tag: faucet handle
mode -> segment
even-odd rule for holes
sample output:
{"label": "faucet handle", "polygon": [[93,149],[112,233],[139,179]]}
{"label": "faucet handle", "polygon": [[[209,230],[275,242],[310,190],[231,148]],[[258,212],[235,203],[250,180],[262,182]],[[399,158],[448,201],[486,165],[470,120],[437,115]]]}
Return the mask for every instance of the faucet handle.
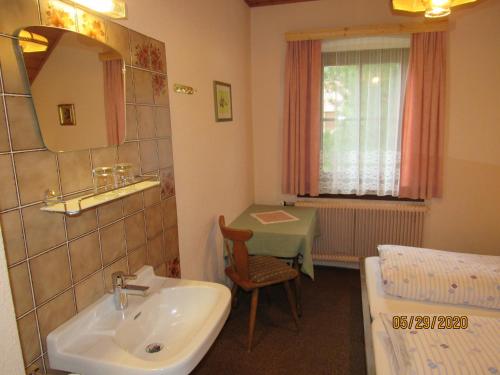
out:
{"label": "faucet handle", "polygon": [[135,275],[128,275],[126,274],[122,271],[117,271],[112,274],[112,284],[114,289],[118,286],[123,287],[125,286],[125,281],[128,280],[132,280],[137,278],[137,276]]}

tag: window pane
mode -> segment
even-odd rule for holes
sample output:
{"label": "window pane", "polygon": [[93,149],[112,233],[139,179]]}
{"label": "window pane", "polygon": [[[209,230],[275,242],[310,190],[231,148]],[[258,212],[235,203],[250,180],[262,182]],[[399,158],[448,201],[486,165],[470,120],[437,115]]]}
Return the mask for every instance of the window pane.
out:
{"label": "window pane", "polygon": [[323,120],[320,189],[320,193],[341,194],[358,194],[397,195],[399,188],[399,176],[401,129],[401,109],[403,101],[408,55],[408,48],[339,52],[323,54],[323,99],[322,114]]}

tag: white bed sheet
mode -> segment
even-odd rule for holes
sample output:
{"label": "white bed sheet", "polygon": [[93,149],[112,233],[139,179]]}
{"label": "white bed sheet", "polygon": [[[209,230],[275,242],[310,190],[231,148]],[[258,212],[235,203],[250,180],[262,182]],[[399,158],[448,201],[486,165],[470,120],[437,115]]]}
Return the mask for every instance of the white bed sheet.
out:
{"label": "white bed sheet", "polygon": [[374,351],[375,366],[377,375],[398,375],[395,357],[382,321],[378,318],[380,313],[394,313],[398,314],[411,313],[430,313],[448,315],[474,315],[500,318],[500,311],[498,310],[461,305],[442,304],[402,299],[385,294],[382,283],[381,272],[379,262],[379,257],[370,257],[365,259],[365,264],[367,288],[370,312],[373,321],[371,326]]}
{"label": "white bed sheet", "polygon": [[430,302],[417,301],[399,298],[385,294],[383,287],[380,267],[379,262],[379,257],[368,257],[365,262],[367,289],[371,316],[373,320],[378,317],[380,313],[429,313],[449,315],[472,315],[492,317],[500,317],[500,310],[482,308],[464,305],[441,304]]}

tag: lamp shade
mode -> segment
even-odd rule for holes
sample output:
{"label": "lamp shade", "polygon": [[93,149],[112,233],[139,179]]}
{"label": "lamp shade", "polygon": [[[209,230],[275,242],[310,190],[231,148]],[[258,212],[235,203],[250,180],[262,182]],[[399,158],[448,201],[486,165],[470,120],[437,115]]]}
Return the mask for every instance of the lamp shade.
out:
{"label": "lamp shade", "polygon": [[446,16],[450,14],[452,7],[475,2],[478,0],[392,0],[393,8],[398,11],[415,12],[425,12],[426,17],[433,18]]}

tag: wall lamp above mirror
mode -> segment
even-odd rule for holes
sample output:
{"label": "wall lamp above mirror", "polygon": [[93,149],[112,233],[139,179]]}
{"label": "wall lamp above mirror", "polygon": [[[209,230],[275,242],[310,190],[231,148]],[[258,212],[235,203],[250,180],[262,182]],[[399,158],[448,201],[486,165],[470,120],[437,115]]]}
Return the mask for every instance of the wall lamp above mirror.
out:
{"label": "wall lamp above mirror", "polygon": [[125,0],[62,0],[72,5],[76,4],[86,9],[106,16],[111,18],[118,19],[125,19],[127,16],[127,12]]}
{"label": "wall lamp above mirror", "polygon": [[120,53],[103,43],[84,35],[63,29],[41,26],[31,26],[19,31],[18,42],[26,70],[26,78],[30,85],[35,111],[42,137],[47,148],[53,151],[71,151],[123,144],[125,137],[125,71],[124,60]]}

